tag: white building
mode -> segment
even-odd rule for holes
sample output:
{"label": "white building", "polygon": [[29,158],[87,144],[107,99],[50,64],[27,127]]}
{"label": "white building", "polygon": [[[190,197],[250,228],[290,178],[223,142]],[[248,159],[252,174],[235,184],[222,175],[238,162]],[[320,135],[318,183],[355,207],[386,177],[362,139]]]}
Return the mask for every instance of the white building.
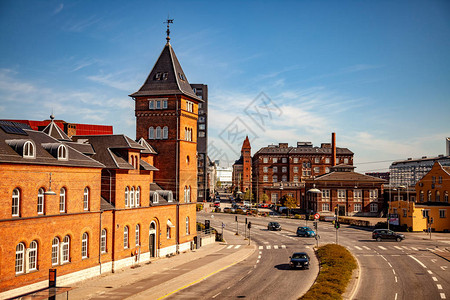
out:
{"label": "white building", "polygon": [[230,167],[222,167],[218,166],[216,169],[216,184],[219,180],[221,184],[221,187],[230,187],[232,184],[232,168]]}

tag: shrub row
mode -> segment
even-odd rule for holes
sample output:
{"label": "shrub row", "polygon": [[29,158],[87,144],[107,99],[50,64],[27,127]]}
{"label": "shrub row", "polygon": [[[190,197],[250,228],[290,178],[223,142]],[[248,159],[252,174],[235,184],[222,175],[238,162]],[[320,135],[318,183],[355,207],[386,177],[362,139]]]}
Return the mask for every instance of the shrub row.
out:
{"label": "shrub row", "polygon": [[342,295],[345,291],[348,284],[351,278],[353,270],[358,266],[354,258],[346,248],[342,246],[334,244],[328,244],[318,248],[316,253],[319,260],[320,268],[319,274],[314,284],[308,292],[299,299],[306,299],[304,300],[315,299],[342,299]]}

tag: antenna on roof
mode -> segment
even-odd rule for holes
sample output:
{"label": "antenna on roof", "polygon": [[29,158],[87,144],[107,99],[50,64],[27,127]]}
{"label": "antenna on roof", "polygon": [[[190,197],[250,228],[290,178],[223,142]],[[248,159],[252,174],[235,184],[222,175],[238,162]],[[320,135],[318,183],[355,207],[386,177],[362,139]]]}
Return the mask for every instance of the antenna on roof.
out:
{"label": "antenna on roof", "polygon": [[173,20],[175,19],[169,19],[169,15],[166,21],[167,22],[164,22],[162,23],[167,24],[167,28],[166,33],[167,33],[167,37],[166,38],[168,44],[170,40],[170,24],[173,24]]}

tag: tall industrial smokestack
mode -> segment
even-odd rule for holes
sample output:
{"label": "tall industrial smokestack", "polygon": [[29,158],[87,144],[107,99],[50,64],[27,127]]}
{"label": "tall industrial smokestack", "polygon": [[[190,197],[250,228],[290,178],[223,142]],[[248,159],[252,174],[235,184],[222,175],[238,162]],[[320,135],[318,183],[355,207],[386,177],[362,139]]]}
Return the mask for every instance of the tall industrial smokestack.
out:
{"label": "tall industrial smokestack", "polygon": [[336,135],[333,131],[332,133],[332,166],[335,166],[336,164]]}

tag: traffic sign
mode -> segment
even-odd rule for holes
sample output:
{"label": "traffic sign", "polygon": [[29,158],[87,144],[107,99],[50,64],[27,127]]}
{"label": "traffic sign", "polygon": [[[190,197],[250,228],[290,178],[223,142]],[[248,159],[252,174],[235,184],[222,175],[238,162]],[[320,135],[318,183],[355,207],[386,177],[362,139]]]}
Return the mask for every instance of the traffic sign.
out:
{"label": "traffic sign", "polygon": [[318,220],[320,217],[319,213],[315,213],[317,214],[314,214],[314,219]]}

